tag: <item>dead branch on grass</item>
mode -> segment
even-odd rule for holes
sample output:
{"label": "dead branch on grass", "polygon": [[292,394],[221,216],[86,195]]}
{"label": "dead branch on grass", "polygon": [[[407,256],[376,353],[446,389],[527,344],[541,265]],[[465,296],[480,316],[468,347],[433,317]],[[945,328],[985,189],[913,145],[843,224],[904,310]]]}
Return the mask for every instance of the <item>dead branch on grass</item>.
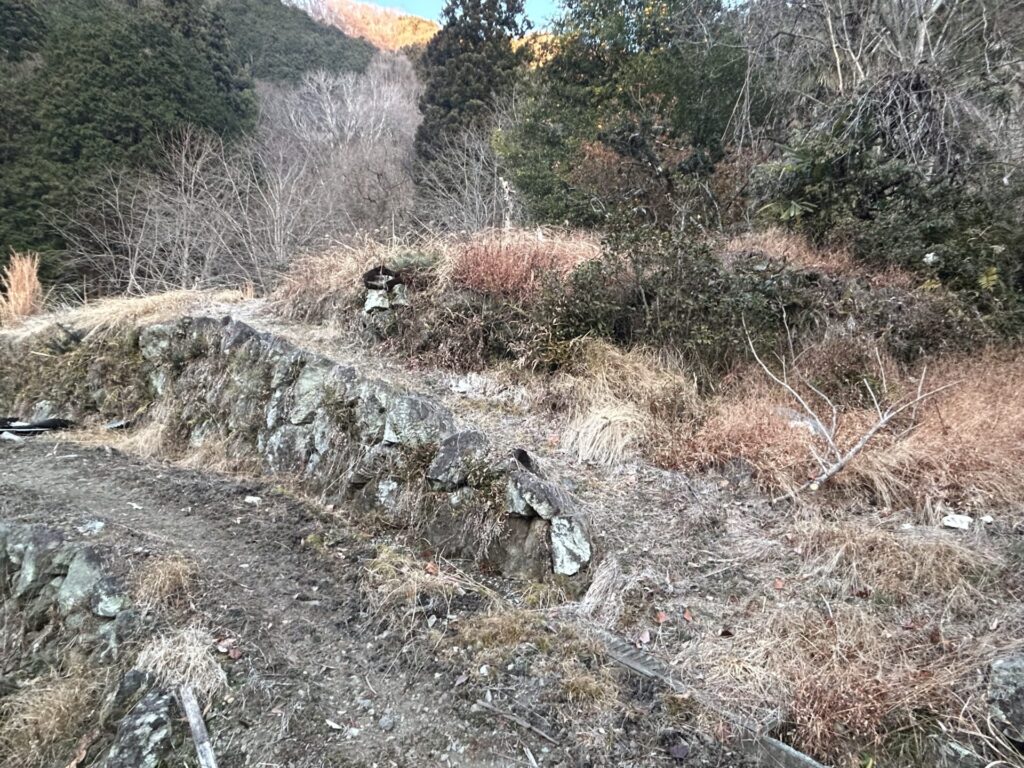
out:
{"label": "dead branch on grass", "polygon": [[[827,449],[824,457],[811,447],[811,454],[821,470],[817,475],[800,486],[772,499],[772,504],[793,498],[805,490],[817,491],[821,486],[841,471],[857,456],[878,433],[886,429],[897,416],[909,410],[916,416],[917,406],[924,401],[959,384],[954,382],[926,391],[924,385],[927,368],[923,371],[918,383],[917,394],[911,399],[888,404],[884,408],[867,379],[862,380],[872,401],[878,418],[852,445],[844,450],[837,443],[836,439],[839,428],[840,411],[834,402],[820,390],[804,379],[804,384],[828,406],[830,413],[827,426],[821,415],[791,383],[784,361],[781,375],[772,370],[762,359],[757,351],[744,322],[744,329],[748,345],[757,364],[772,381],[784,389],[799,405],[812,424],[814,433],[824,441]],[[897,439],[904,437],[913,430],[913,423],[898,435]]]}

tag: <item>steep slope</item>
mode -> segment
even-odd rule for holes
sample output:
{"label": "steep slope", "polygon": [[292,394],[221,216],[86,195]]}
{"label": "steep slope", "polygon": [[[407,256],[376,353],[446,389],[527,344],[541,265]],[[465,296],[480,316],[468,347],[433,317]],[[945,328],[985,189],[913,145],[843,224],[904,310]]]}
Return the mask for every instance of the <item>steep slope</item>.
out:
{"label": "steep slope", "polygon": [[306,71],[318,69],[333,71],[361,71],[373,55],[373,47],[364,40],[353,39],[339,26],[320,23],[298,8],[287,5],[279,0],[222,0],[218,5],[236,52],[243,61],[249,64],[253,76],[259,79],[282,81],[295,81]]}
{"label": "steep slope", "polygon": [[438,32],[439,26],[435,21],[404,13],[398,10],[352,0],[291,0],[295,5],[302,8],[315,18],[325,23],[334,25],[349,35],[361,38],[384,50],[398,50],[406,47],[426,44]]}

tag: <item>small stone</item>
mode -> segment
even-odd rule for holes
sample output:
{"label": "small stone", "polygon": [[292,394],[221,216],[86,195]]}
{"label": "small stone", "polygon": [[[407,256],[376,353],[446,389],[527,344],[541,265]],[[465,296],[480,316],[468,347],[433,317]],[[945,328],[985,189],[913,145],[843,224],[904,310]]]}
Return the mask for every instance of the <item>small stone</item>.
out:
{"label": "small stone", "polygon": [[390,715],[386,714],[379,719],[378,726],[383,732],[390,732],[395,728],[396,724],[395,718]]}
{"label": "small stone", "polygon": [[244,502],[249,505],[255,506],[259,506],[262,501],[261,497],[252,495],[244,497]]}
{"label": "small stone", "polygon": [[378,311],[390,309],[391,305],[390,299],[386,290],[371,289],[367,291],[363,312],[369,314]]}
{"label": "small stone", "polygon": [[947,528],[963,530],[969,530],[973,521],[972,517],[966,515],[954,514],[946,515],[942,520],[942,525]]}

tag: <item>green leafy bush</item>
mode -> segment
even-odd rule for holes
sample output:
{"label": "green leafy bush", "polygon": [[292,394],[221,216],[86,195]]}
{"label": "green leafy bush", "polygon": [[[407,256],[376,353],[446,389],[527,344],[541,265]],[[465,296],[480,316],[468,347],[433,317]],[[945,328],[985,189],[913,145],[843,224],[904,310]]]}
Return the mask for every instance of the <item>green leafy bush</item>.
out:
{"label": "green leafy bush", "polygon": [[800,274],[768,260],[738,260],[728,266],[712,255],[709,247],[649,228],[628,229],[609,241],[607,255],[577,268],[563,289],[550,291],[545,308],[559,338],[570,339],[587,335],[603,337],[624,346],[639,344],[666,349],[681,356],[709,381],[748,356],[748,335],[760,347],[774,346],[785,332],[784,315],[795,328],[811,318],[817,302],[803,286]]}
{"label": "green leafy bush", "polygon": [[901,161],[885,156],[880,147],[859,145],[821,136],[803,140],[780,161],[762,166],[755,175],[755,187],[761,199],[762,215],[782,222],[810,236],[815,242],[845,245],[859,261],[883,271],[895,267],[913,274],[923,289],[951,291],[959,301],[984,317],[992,328],[1005,335],[1018,335],[1024,328],[1024,226],[1020,222],[1021,187],[977,172],[972,175],[941,173],[930,178]]}

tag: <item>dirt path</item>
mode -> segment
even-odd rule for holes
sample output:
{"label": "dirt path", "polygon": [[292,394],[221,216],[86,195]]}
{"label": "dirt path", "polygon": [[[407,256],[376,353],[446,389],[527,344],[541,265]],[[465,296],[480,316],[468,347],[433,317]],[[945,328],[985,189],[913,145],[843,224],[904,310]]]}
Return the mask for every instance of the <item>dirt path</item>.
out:
{"label": "dirt path", "polygon": [[[40,440],[13,445],[0,443],[0,519],[45,524],[114,549],[126,563],[137,563],[157,554],[179,552],[198,562],[204,589],[195,601],[195,614],[209,628],[240,639],[244,655],[229,669],[233,695],[208,716],[221,766],[409,766],[442,765],[481,766],[526,764],[524,745],[545,765],[575,765],[556,748],[499,720],[470,715],[466,702],[454,699],[451,682],[431,658],[418,657],[414,664],[396,654],[401,644],[374,634],[359,597],[358,580],[363,561],[374,553],[372,543],[337,524],[319,518],[310,507],[273,488],[134,459],[100,448]],[[314,532],[332,543],[328,556],[303,543]],[[253,495],[261,498],[259,505],[245,499]]]}

